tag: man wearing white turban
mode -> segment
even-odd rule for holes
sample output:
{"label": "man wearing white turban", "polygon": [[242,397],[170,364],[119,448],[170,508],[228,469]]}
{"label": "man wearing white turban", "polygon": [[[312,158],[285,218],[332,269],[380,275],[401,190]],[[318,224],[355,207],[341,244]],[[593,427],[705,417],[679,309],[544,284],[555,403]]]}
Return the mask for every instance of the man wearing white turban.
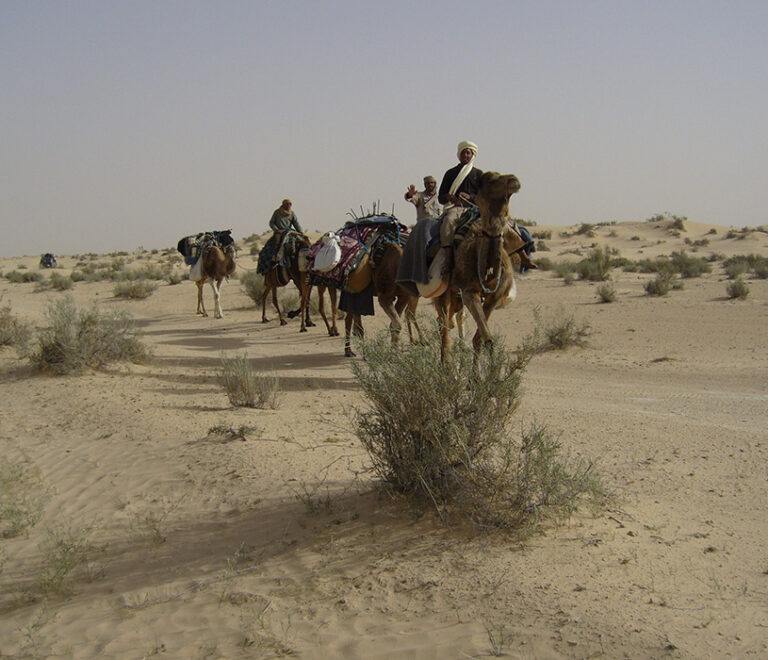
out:
{"label": "man wearing white turban", "polygon": [[463,141],[458,144],[457,153],[459,164],[447,171],[442,180],[438,195],[439,202],[445,205],[443,218],[440,230],[440,238],[441,246],[448,251],[445,266],[450,267],[452,260],[453,239],[456,225],[466,207],[472,206],[477,192],[482,171],[474,166],[474,161],[478,151],[477,147],[473,142]]}

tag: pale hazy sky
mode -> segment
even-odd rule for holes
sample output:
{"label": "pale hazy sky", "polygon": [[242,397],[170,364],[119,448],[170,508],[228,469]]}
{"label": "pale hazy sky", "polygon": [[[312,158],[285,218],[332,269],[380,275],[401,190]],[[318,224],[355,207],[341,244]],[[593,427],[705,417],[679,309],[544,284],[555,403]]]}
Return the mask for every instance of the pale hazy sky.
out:
{"label": "pale hazy sky", "polygon": [[0,257],[43,253],[70,254],[174,246],[179,237],[207,229],[231,228],[236,239],[267,230],[268,219],[283,197],[290,197],[306,231],[340,228],[350,208],[369,207],[375,200],[409,224],[416,211],[402,199],[406,186],[431,173],[439,179],[456,162],[456,143],[467,138],[480,146],[476,166],[516,174],[523,186],[511,203],[511,215],[547,224],[641,220],[666,211],[703,222],[740,226],[768,223],[768,41],[768,1],[419,1],[93,1],[1,0],[0,15]]}

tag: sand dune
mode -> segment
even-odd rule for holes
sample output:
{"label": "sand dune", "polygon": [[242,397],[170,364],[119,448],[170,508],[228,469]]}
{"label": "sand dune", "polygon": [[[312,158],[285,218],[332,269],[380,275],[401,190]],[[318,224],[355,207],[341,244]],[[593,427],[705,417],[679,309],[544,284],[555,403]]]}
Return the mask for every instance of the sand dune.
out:
{"label": "sand dune", "polygon": [[[550,524],[527,542],[443,526],[428,513],[415,519],[409,509],[380,497],[364,471],[368,459],[351,429],[348,412],[362,401],[339,338],[328,337],[320,326],[300,335],[298,321],[265,324],[236,279],[223,287],[224,320],[195,316],[196,286],[162,284],[148,299],[132,301],[116,299],[111,282],[77,282],[69,292],[78,305],[130,311],[155,355],[147,365],[121,364],[80,376],[59,377],[32,372],[11,347],[0,348],[0,448],[7,464],[27,466],[34,495],[46,496],[41,520],[21,535],[0,540],[0,657],[173,658],[299,657],[304,658],[480,658],[498,652],[509,658],[708,658],[768,656],[768,432],[768,280],[745,276],[751,292],[746,300],[729,300],[721,258],[752,253],[768,257],[768,233],[686,222],[682,231],[667,220],[586,227],[532,227],[547,247],[533,255],[555,263],[584,257],[598,244],[634,261],[684,251],[697,256],[717,255],[712,271],[664,297],[647,296],[642,286],[652,276],[613,269],[616,302],[600,304],[593,283],[578,281],[569,287],[549,269],[519,276],[517,302],[494,315],[491,325],[513,346],[535,325],[532,310],[566,309],[593,328],[589,346],[536,356],[525,374],[519,421],[546,423],[571,453],[596,459],[612,498],[607,511],[580,511],[565,525]],[[256,368],[273,370],[280,377],[282,397],[276,410],[232,408],[216,378],[222,355],[246,352]],[[2,279],[0,306],[41,327],[47,302],[64,294]],[[38,582],[52,562],[46,552],[53,537],[88,551],[60,591],[42,597]],[[0,271],[37,270],[38,256],[0,259]],[[160,252],[125,256],[129,268],[168,258]],[[58,255],[61,275],[72,273],[81,257]],[[255,260],[241,244],[240,269],[255,269]],[[367,324],[370,333],[386,327],[381,310]],[[420,313],[430,318],[434,311],[422,302]],[[241,436],[212,431],[246,429]]]}

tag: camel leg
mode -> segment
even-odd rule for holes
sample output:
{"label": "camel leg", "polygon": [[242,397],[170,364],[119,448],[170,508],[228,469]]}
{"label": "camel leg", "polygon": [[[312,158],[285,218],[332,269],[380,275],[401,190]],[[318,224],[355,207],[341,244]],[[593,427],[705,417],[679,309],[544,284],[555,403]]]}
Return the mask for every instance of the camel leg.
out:
{"label": "camel leg", "polygon": [[331,309],[332,321],[331,319],[332,336],[338,336],[339,332],[337,327],[338,305],[338,290],[332,287],[329,291],[329,295],[331,303]]}
{"label": "camel leg", "polygon": [[444,362],[448,350],[450,346],[448,308],[448,304],[447,293],[434,300],[434,304],[438,315],[438,325],[441,337],[441,362]]}
{"label": "camel leg", "polygon": [[205,310],[203,296],[203,289],[205,281],[203,280],[199,280],[196,282],[198,289],[198,298],[197,313],[204,317],[208,316]]}
{"label": "camel leg", "polygon": [[477,325],[477,330],[473,339],[473,346],[476,351],[483,345],[487,345],[492,343],[492,338],[487,321],[486,315],[481,303],[479,294],[472,294],[474,295],[464,297],[464,301]]}
{"label": "camel leg", "polygon": [[299,312],[301,316],[301,325],[300,332],[306,332],[308,327],[313,327],[316,325],[310,320],[309,313],[309,297],[311,290],[311,286],[308,281],[309,278],[306,274],[302,273],[298,283],[296,283],[297,289],[299,290],[300,304]]}
{"label": "camel leg", "polygon": [[398,310],[397,310],[393,300],[385,300],[380,297],[379,302],[380,306],[390,319],[390,328],[391,340],[393,344],[397,344],[399,340],[399,335],[402,329],[402,324],[400,320]]}
{"label": "camel leg", "polygon": [[318,285],[316,290],[318,294],[318,307],[319,313],[325,324],[329,336],[334,336],[331,326],[328,321],[325,310],[325,292],[326,288],[324,286]]}
{"label": "camel leg", "polygon": [[223,314],[220,302],[220,288],[222,280],[215,278],[211,278],[210,282],[214,297],[215,308],[215,312],[214,316],[218,319],[223,318]]}
{"label": "camel leg", "polygon": [[409,296],[405,311],[405,316],[407,323],[410,343],[414,343],[413,327],[415,328],[418,336],[418,344],[424,344],[424,338],[416,317],[416,310],[419,300],[417,297]]}
{"label": "camel leg", "polygon": [[277,287],[272,288],[272,296],[273,304],[277,312],[279,317],[280,325],[283,326],[287,324],[287,322],[284,318],[281,310],[279,306],[277,295]]}
{"label": "camel leg", "polygon": [[360,314],[355,314],[347,313],[345,317],[345,357],[353,357],[356,355],[351,348],[351,335],[354,331],[355,336],[360,338],[364,337],[364,331]]}
{"label": "camel leg", "polygon": [[268,319],[266,316],[266,305],[269,293],[272,287],[267,281],[265,276],[265,286],[262,297],[262,323],[267,323]]}

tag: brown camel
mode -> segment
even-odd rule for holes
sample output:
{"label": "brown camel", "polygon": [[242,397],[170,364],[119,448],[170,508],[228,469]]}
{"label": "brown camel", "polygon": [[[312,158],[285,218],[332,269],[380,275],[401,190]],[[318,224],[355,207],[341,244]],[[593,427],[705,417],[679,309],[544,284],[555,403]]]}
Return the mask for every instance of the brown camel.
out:
{"label": "brown camel", "polygon": [[201,268],[202,278],[197,280],[198,296],[197,314],[207,317],[203,299],[203,289],[205,282],[209,281],[213,292],[215,304],[215,318],[222,318],[223,314],[220,302],[220,287],[223,280],[233,274],[235,270],[235,250],[234,245],[230,245],[222,250],[216,243],[212,243],[205,248],[201,257],[202,263]]}
{"label": "brown camel", "polygon": [[286,267],[277,265],[264,274],[264,290],[262,298],[262,323],[266,323],[270,320],[266,317],[266,301],[271,292],[273,304],[278,314],[281,326],[287,324],[279,305],[277,297],[277,289],[288,284],[292,280],[299,291],[300,300],[301,318],[300,332],[306,332],[308,327],[314,326],[309,317],[309,307],[307,303],[311,289],[307,272],[301,269],[299,263],[299,250],[308,249],[311,245],[309,238],[302,233],[294,232],[296,239],[295,243],[296,249]]}
{"label": "brown camel", "polygon": [[[393,344],[397,343],[402,326],[401,316],[405,310],[410,341],[414,341],[413,327],[421,340],[422,336],[415,314],[418,298],[411,295],[395,282],[397,272],[403,249],[394,242],[387,242],[372,267],[373,294],[377,297],[380,306],[390,319],[390,331]],[[319,311],[327,327],[330,336],[337,336],[336,318],[338,307],[338,289],[326,285],[316,284],[319,300]],[[351,334],[361,337],[365,335],[361,315],[347,313],[345,317],[345,356],[351,357],[355,355],[351,348]],[[329,291],[331,303],[331,324],[327,320],[325,312],[324,296],[325,290]]]}
{"label": "brown camel", "polygon": [[512,262],[509,252],[522,246],[521,240],[508,226],[509,214],[508,207],[509,197],[520,189],[520,182],[514,175],[485,172],[480,180],[475,202],[479,210],[479,217],[455,251],[453,268],[448,289],[435,303],[440,323],[441,337],[441,358],[444,359],[450,343],[449,332],[453,314],[462,306],[466,306],[476,323],[477,330],[473,338],[473,347],[477,350],[482,346],[493,342],[487,321],[493,310],[505,303],[514,285]]}

